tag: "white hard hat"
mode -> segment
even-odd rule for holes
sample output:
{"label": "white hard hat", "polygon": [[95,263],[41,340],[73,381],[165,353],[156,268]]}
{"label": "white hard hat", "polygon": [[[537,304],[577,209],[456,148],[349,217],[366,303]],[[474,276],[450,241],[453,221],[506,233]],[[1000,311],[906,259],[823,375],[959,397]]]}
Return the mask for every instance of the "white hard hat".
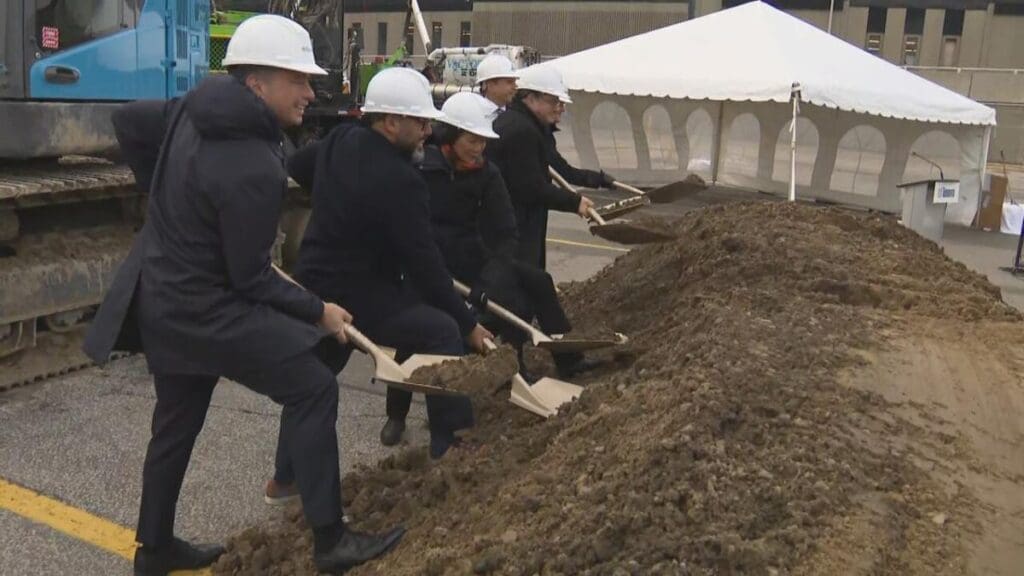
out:
{"label": "white hard hat", "polygon": [[492,79],[507,78],[515,79],[519,77],[511,60],[505,56],[500,54],[491,54],[482,59],[478,65],[476,70],[477,78],[476,83],[479,84]]}
{"label": "white hard hat", "polygon": [[530,90],[558,97],[560,101],[567,104],[572,103],[560,72],[552,66],[534,65],[520,71],[517,85],[519,90]]}
{"label": "white hard hat", "polygon": [[430,119],[443,119],[443,113],[434,107],[429,82],[422,74],[410,68],[394,67],[382,70],[373,76],[367,87],[364,104],[361,109],[363,113],[374,113],[393,114]]}
{"label": "white hard hat", "polygon": [[487,99],[475,93],[465,92],[453,94],[444,104],[441,110],[444,115],[443,122],[455,127],[485,138],[495,139],[499,137],[492,129],[492,124],[496,107]]}
{"label": "white hard hat", "polygon": [[228,67],[239,65],[257,65],[285,69],[313,75],[324,75],[328,73],[316,64],[309,34],[300,24],[282,16],[266,14],[251,17],[243,21],[237,28],[229,41],[225,57],[222,62],[223,66]]}

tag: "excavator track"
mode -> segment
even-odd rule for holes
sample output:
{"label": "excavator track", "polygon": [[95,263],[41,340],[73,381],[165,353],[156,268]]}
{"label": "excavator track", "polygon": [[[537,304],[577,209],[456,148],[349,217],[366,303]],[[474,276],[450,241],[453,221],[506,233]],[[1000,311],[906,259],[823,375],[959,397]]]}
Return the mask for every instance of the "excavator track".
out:
{"label": "excavator track", "polygon": [[87,367],[92,363],[81,351],[86,325],[113,279],[116,270],[127,253],[141,220],[141,197],[135,188],[131,172],[125,167],[94,159],[69,156],[56,161],[7,164],[0,167],[0,340],[0,392]]}

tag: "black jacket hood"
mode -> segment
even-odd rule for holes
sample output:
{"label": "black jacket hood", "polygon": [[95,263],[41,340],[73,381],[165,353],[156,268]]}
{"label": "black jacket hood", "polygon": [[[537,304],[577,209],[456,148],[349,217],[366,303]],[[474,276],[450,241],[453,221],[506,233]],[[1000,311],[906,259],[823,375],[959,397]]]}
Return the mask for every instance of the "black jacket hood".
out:
{"label": "black jacket hood", "polygon": [[186,99],[185,105],[189,116],[202,137],[217,140],[237,140],[255,138],[276,141],[282,140],[282,133],[276,118],[273,113],[260,98],[230,74],[207,77]]}

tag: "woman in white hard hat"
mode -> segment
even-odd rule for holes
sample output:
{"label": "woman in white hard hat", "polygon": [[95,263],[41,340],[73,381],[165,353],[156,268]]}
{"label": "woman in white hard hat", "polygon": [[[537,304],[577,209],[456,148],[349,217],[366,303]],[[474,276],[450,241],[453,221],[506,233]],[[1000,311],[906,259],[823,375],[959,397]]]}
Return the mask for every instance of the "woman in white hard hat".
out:
{"label": "woman in white hard hat", "polygon": [[[514,212],[502,177],[497,167],[483,157],[487,142],[498,138],[492,127],[492,107],[487,100],[473,93],[458,93],[449,98],[441,108],[444,115],[436,129],[437,145],[427,146],[420,170],[430,192],[431,220],[435,239],[452,276],[472,288],[470,299],[481,313],[485,312],[484,300],[487,296],[530,322],[535,316],[545,333],[564,334],[572,328],[560,304],[551,276],[538,268],[515,261],[518,239]],[[554,359],[563,378],[587,368],[581,354],[557,354]],[[521,331],[502,322],[493,322],[492,329],[499,330],[504,340],[517,345],[524,374],[529,379],[521,352],[525,336]]]}
{"label": "woman in white hard hat", "polygon": [[519,71],[518,88],[514,101],[494,122],[494,130],[501,137],[487,146],[487,156],[497,164],[506,182],[515,211],[520,239],[518,254],[520,261],[544,269],[546,264],[546,235],[549,210],[576,213],[585,218],[593,202],[588,198],[565,190],[553,184],[548,169],[553,166],[569,181],[579,185],[594,188],[609,186],[611,178],[605,173],[572,168],[557,152],[554,131],[566,104],[571,102],[560,73],[552,66],[536,65]]}
{"label": "woman in white hard hat", "polygon": [[[134,565],[135,576],[163,576],[174,570],[199,568],[212,564],[225,548],[218,546],[195,546],[175,536],[174,522],[179,493],[196,439],[203,426],[214,388],[224,376],[282,405],[278,458],[290,466],[306,519],[313,532],[315,566],[326,572],[344,571],[387,552],[403,535],[400,527],[381,537],[350,531],[343,522],[336,428],[338,393],[335,376],[313,349],[323,341],[340,348],[350,316],[345,310],[302,289],[278,275],[270,265],[287,179],[281,147],[282,129],[301,124],[305,107],[314,99],[308,76],[326,73],[314,63],[310,35],[297,23],[279,16],[261,15],[242,22],[230,42],[224,62],[231,74],[209,77],[175,104],[132,103],[117,111],[113,119],[119,142],[140,182],[150,182],[147,220],[90,329],[85,349],[96,362],[106,361],[111,350],[130,343],[122,335],[139,339],[154,381],[157,398],[145,462]],[[134,131],[140,126],[155,127],[148,135]]]}

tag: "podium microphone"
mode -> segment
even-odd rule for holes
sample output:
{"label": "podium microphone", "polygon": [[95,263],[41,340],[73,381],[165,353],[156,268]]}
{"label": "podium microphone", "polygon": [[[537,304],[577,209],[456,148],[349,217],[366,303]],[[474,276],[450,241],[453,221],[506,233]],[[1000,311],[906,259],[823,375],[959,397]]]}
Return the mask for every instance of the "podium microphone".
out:
{"label": "podium microphone", "polygon": [[912,156],[919,158],[923,160],[939,170],[940,174],[940,180],[945,180],[943,171],[941,166],[935,162],[921,155],[916,152],[911,152]]}

